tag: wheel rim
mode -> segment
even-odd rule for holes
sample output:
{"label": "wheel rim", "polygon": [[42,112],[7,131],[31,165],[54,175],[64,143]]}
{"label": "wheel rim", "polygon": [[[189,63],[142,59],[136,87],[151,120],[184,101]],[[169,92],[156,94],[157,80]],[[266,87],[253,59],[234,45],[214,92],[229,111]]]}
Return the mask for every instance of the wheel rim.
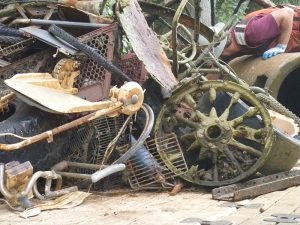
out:
{"label": "wheel rim", "polygon": [[[174,91],[172,96],[164,105],[157,119],[155,130],[156,137],[162,137],[170,133],[175,133],[179,140],[183,152],[188,165],[189,171],[181,177],[190,182],[201,185],[212,186],[218,186],[225,185],[237,182],[250,176],[256,172],[264,163],[267,159],[270,153],[273,141],[273,128],[271,119],[267,110],[259,101],[253,92],[242,86],[231,82],[213,81],[198,82],[196,81],[191,81]],[[242,100],[247,101],[252,107],[248,108]]]}

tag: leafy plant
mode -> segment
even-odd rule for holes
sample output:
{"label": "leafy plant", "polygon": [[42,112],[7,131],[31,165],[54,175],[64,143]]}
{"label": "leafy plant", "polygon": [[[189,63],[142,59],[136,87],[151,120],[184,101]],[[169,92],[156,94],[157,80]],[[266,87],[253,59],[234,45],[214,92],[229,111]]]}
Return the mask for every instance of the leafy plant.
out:
{"label": "leafy plant", "polygon": [[[222,0],[224,1],[219,1],[217,2],[216,11],[216,19],[219,23],[220,22],[226,23],[231,17],[238,3],[238,1],[234,0]],[[246,14],[247,5],[244,2],[240,7],[237,14],[240,19],[242,19]]]}

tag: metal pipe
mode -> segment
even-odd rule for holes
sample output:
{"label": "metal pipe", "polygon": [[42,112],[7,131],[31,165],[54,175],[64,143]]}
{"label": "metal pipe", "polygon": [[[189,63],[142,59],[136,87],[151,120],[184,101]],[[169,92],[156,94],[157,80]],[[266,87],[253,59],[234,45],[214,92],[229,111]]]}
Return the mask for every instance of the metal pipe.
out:
{"label": "metal pipe", "polygon": [[45,198],[48,199],[49,199],[63,195],[73,192],[78,191],[78,187],[77,186],[73,186],[71,187],[70,187],[63,189],[55,191],[50,191],[46,193],[45,194]]}
{"label": "metal pipe", "polygon": [[117,172],[123,171],[126,167],[125,164],[115,164],[113,165],[112,165],[102,170],[100,170],[92,174],[91,179],[93,183],[97,182],[103,178]]}
{"label": "metal pipe", "polygon": [[[60,162],[51,167],[51,170],[57,171],[61,171],[69,167],[70,166],[82,168],[86,169],[99,170],[100,166],[101,165],[95,164],[89,164],[85,163],[71,162],[63,160],[63,161]],[[101,168],[105,168],[109,166],[108,165],[105,165]]]}
{"label": "metal pipe", "polygon": [[90,23],[78,22],[64,21],[52,20],[34,19],[16,19],[11,23],[14,24],[21,24],[40,25],[45,25],[49,26],[53,24],[63,27],[68,27],[85,28],[92,28],[94,29],[101,28],[111,25],[109,24]]}
{"label": "metal pipe", "polygon": [[85,174],[71,173],[67,172],[55,171],[58,175],[59,174],[64,177],[68,177],[82,179],[89,179],[91,178],[91,174]]}
{"label": "metal pipe", "polygon": [[264,89],[256,86],[251,86],[248,88],[256,94],[260,93],[265,94],[266,92]]}
{"label": "metal pipe", "polygon": [[28,195],[29,191],[32,189],[38,178],[43,177],[47,179],[48,178],[55,178],[57,177],[56,174],[51,171],[39,171],[35,173],[34,173],[27,185],[26,188],[21,194],[25,196]]}
{"label": "metal pipe", "polygon": [[34,183],[33,189],[33,193],[35,197],[41,200],[44,200],[46,198],[41,194],[40,194],[37,187],[37,183]]}
{"label": "metal pipe", "polygon": [[7,199],[9,199],[13,198],[13,195],[9,192],[5,186],[4,181],[4,173],[5,169],[4,167],[4,163],[0,163],[0,191],[3,196]]}
{"label": "metal pipe", "polygon": [[172,42],[173,58],[172,71],[176,78],[177,76],[178,78],[178,68],[177,45],[177,27],[179,18],[182,13],[183,10],[187,2],[187,0],[182,0],[176,12],[172,21]]}
{"label": "metal pipe", "polygon": [[82,124],[86,122],[88,122],[101,116],[106,115],[117,110],[123,106],[123,102],[117,102],[112,105],[104,109],[102,109],[92,113],[73,121],[53,129],[45,132],[26,139],[26,140],[13,144],[0,144],[0,149],[5,150],[15,150],[28,145],[34,143],[43,139],[52,138],[54,137],[52,136],[61,132],[65,131]]}

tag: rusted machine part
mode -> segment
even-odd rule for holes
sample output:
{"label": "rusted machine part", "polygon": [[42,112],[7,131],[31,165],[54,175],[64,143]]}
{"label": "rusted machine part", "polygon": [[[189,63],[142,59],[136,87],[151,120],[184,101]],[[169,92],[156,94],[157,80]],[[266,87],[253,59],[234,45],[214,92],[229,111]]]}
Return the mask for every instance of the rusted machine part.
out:
{"label": "rusted machine part", "polygon": [[78,69],[81,63],[72,59],[68,59],[64,58],[59,61],[54,68],[52,75],[55,78],[57,78],[62,88],[66,89],[70,89],[73,88],[74,79],[80,74],[80,71]]}
{"label": "rusted machine part", "polygon": [[266,88],[271,92],[269,92],[276,100],[283,82],[288,76],[290,74],[299,67],[300,61],[300,53],[283,53],[265,60],[261,60],[261,56],[252,56],[248,55],[237,58],[229,62],[229,66],[235,71],[238,76],[251,86],[257,86],[262,88]]}
{"label": "rusted machine part", "polygon": [[[152,17],[161,17],[171,19],[173,19],[176,12],[175,10],[170,8],[164,7],[163,6],[152,3],[141,1],[139,1],[139,4],[144,12],[148,13]],[[200,28],[199,33],[203,36],[210,42],[213,40],[214,33],[210,28],[205,25],[201,23],[200,24]],[[180,23],[191,29],[194,29],[194,25],[195,25],[194,19],[184,14],[181,14],[179,18],[179,23]]]}
{"label": "rusted machine part", "polygon": [[[192,79],[175,92],[162,108],[156,122],[155,131],[156,137],[162,137],[171,132],[173,132],[180,137],[180,142],[189,170],[186,174],[181,175],[182,178],[190,182],[201,185],[214,186],[226,185],[232,183],[237,182],[250,176],[256,172],[267,160],[272,148],[272,144],[274,140],[272,122],[268,112],[262,103],[256,98],[255,94],[248,89],[242,86],[231,82],[211,81],[202,82]],[[240,99],[246,100],[253,106],[250,110]],[[257,115],[261,115],[262,121],[258,119]]]}
{"label": "rusted machine part", "polygon": [[148,25],[146,21],[144,16],[139,7],[139,3],[135,0],[129,0],[130,4],[125,6],[123,9],[123,12],[119,13],[119,18],[126,34],[138,58],[145,64],[145,68],[154,79],[165,89],[170,92],[173,86],[177,85],[177,80],[173,74],[171,70],[171,66],[165,53],[162,48],[159,44],[155,35]]}
{"label": "rusted machine part", "polygon": [[[18,143],[12,144],[0,144],[0,149],[7,150],[15,150],[43,139],[47,139],[49,143],[53,141],[53,135],[57,134],[66,130],[68,130],[81,124],[92,120],[104,115],[108,115],[117,111],[130,115],[135,113],[141,106],[143,101],[143,93],[139,87],[138,89],[138,84],[134,85],[130,85],[135,82],[128,82],[127,84],[123,85],[120,89],[114,88],[111,94],[113,99],[115,97],[116,102],[103,109],[97,111],[75,120],[53,129],[32,137],[24,138],[25,140]],[[13,135],[11,134],[1,134],[4,135]],[[118,113],[113,116],[119,115]],[[153,123],[153,119],[151,122]]]}
{"label": "rusted machine part", "polygon": [[255,179],[250,180],[243,183],[239,183],[231,185],[213,189],[212,192],[212,198],[218,200],[222,200],[239,201],[244,199],[253,198],[260,195],[280,190],[294,186],[300,185],[300,170],[295,170],[293,171],[283,172]]}
{"label": "rusted machine part", "polygon": [[53,135],[57,134],[64,131],[68,130],[81,124],[89,121],[99,117],[115,111],[123,106],[123,103],[119,102],[117,102],[110,106],[105,109],[100,110],[89,114],[85,116],[63,125],[53,129],[37,135],[32,137],[26,138],[26,140],[13,144],[0,144],[0,149],[5,150],[15,150],[44,139],[48,139],[48,143],[53,141]]}
{"label": "rusted machine part", "polygon": [[177,71],[178,73],[178,64],[177,47],[177,32],[178,20],[183,11],[186,4],[188,0],[182,0],[179,5],[173,18],[172,23],[172,42],[173,56],[173,60],[172,69],[173,73],[175,76],[176,77],[178,76]]}

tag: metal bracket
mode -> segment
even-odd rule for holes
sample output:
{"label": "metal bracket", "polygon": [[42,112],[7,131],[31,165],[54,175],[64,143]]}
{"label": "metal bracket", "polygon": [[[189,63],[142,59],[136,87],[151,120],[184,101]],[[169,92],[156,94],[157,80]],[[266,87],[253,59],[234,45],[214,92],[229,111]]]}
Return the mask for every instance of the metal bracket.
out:
{"label": "metal bracket", "polygon": [[274,214],[270,215],[277,218],[269,218],[262,220],[264,221],[280,223],[298,223],[300,222],[295,219],[300,218],[300,215],[286,214],[282,214],[276,213],[278,214]]}

